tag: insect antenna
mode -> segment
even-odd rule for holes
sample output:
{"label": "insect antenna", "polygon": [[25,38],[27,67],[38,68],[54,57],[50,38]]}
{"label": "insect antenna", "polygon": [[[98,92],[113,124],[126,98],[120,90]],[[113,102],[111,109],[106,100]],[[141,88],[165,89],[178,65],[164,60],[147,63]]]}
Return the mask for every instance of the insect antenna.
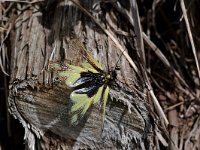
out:
{"label": "insect antenna", "polygon": [[112,70],[109,70],[109,74],[110,73],[112,77],[111,77],[113,81],[116,77],[118,75],[116,74],[116,70],[120,70],[120,67],[118,66],[119,62],[120,61],[123,54],[125,50],[121,53],[121,54],[119,58],[116,63],[114,69],[112,66]]}
{"label": "insect antenna", "polygon": [[125,50],[121,53],[121,54],[119,58],[116,63],[116,66],[115,64],[114,70],[119,70],[119,68],[118,64]]}

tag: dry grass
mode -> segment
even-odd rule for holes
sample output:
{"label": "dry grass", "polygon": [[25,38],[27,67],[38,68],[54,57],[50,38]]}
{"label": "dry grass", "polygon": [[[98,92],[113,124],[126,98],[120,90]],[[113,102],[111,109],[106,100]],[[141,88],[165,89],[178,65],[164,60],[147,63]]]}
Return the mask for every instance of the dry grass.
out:
{"label": "dry grass", "polygon": [[[137,52],[140,56],[140,60],[142,70],[142,74],[146,83],[147,95],[150,95],[149,99],[153,102],[154,107],[150,108],[152,112],[158,114],[154,116],[156,126],[154,130],[154,141],[155,149],[161,149],[168,146],[172,149],[186,150],[191,149],[200,149],[200,120],[199,116],[200,112],[200,103],[199,99],[200,93],[199,89],[200,85],[199,79],[200,77],[199,60],[200,54],[198,50],[200,49],[199,38],[200,34],[199,23],[200,25],[199,14],[200,2],[196,1],[185,1],[182,0],[178,1],[162,1],[150,3],[138,1],[138,6],[130,2],[130,10],[125,10],[123,6],[119,3],[109,3],[120,13],[124,16],[135,29],[137,48]],[[9,75],[9,65],[11,61],[9,49],[6,43],[16,22],[17,15],[12,12],[22,11],[17,8],[17,3],[23,3],[26,9],[34,3],[38,3],[43,1],[23,1],[12,0],[0,3],[0,16],[1,20],[0,29],[1,40],[0,51],[0,68],[5,75]],[[114,35],[108,31],[98,22],[80,5],[78,4],[76,0],[71,0],[85,13],[92,18],[115,43],[123,53],[134,69],[137,74],[138,72],[137,64],[135,65],[131,58],[120,45],[116,39],[116,35]],[[1,80],[0,82],[5,83],[5,76],[1,76]],[[4,93],[8,89],[6,84],[3,85]],[[4,117],[10,116],[4,112],[0,110]],[[8,131],[10,131],[9,122],[8,120]],[[163,131],[160,134],[159,130]],[[156,116],[159,116],[158,120]],[[9,136],[5,134],[4,136]]]}

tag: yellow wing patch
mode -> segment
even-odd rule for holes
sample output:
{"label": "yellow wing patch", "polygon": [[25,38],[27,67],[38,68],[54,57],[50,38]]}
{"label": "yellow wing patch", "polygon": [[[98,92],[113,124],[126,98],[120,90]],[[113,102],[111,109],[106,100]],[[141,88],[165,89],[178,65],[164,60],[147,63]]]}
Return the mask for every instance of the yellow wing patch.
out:
{"label": "yellow wing patch", "polygon": [[64,67],[62,66],[58,63],[50,63],[50,67],[54,70],[56,70],[59,77],[65,80],[65,84],[70,88],[72,89],[72,93],[70,94],[70,98],[72,103],[71,112],[71,124],[74,125],[78,124],[78,123],[82,117],[83,117],[93,104],[97,104],[101,102],[102,99],[103,107],[103,122],[104,122],[106,110],[106,105],[108,97],[109,91],[109,83],[111,78],[109,74],[103,71],[102,68],[101,64],[99,64],[85,48],[81,42],[77,40],[72,40],[69,44],[71,48],[71,50],[79,50],[83,56],[88,61],[86,62],[81,62],[79,66],[73,65],[74,64],[65,63]]}

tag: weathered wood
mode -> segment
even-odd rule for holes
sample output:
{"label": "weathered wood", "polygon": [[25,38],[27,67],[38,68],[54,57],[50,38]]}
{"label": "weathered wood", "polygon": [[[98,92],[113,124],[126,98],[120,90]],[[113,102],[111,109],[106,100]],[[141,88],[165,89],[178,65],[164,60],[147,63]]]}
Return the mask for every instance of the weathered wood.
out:
{"label": "weathered wood", "polygon": [[[74,52],[67,50],[68,45],[64,41],[72,37],[77,37],[85,42],[86,47],[92,54],[103,66],[104,70],[109,70],[116,65],[121,53],[113,43],[96,24],[69,1],[60,2],[56,1],[52,4],[49,3],[45,8],[36,3],[32,8],[21,11],[16,21],[15,28],[12,33],[12,60],[12,70],[10,86],[9,105],[10,103],[10,112],[20,120],[24,127],[26,132],[26,139],[29,143],[29,148],[33,150],[36,146],[33,140],[37,141],[39,149],[77,149],[81,148],[100,149],[136,149],[149,148],[149,141],[144,144],[151,127],[150,124],[149,114],[145,106],[146,98],[142,93],[144,81],[140,80],[142,77],[138,78],[132,68],[124,57],[120,58],[120,69],[117,73],[116,87],[111,87],[109,100],[106,109],[106,118],[103,133],[101,126],[102,117],[99,113],[99,109],[96,105],[88,113],[84,121],[77,126],[70,126],[68,114],[70,105],[70,101],[69,97],[70,91],[63,83],[54,82],[55,75],[48,68],[48,60],[54,47],[56,48],[54,58],[55,62],[61,60],[63,53],[66,60],[70,60],[74,56]],[[85,1],[82,5],[89,10],[96,19],[102,22],[102,25],[106,27],[114,34],[113,27],[120,30],[124,30],[124,32],[133,32],[133,29],[123,21],[119,20],[124,18],[110,6],[105,4],[101,5],[100,1]],[[123,47],[129,46],[129,51],[133,51],[132,43],[134,43],[133,37],[128,37],[120,35],[118,39]],[[131,52],[136,57],[137,53]],[[130,46],[127,41],[132,42]],[[39,6],[44,10],[40,11]],[[23,8],[23,4],[18,5]]]}

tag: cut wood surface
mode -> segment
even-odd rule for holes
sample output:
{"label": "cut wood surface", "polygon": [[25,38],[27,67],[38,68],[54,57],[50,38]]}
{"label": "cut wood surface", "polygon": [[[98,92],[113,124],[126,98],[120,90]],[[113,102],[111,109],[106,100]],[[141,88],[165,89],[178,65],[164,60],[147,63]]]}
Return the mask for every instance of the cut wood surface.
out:
{"label": "cut wood surface", "polygon": [[[136,74],[129,64],[125,57],[121,57],[122,53],[110,38],[103,31],[96,23],[85,14],[75,5],[69,1],[57,2],[59,1],[42,6],[42,4],[35,3],[19,13],[14,25],[14,30],[11,31],[12,39],[12,47],[11,60],[12,58],[9,102],[10,112],[22,123],[25,129],[25,137],[28,143],[29,149],[34,149],[37,142],[39,145],[40,149],[60,149],[57,147],[64,147],[61,149],[77,149],[81,148],[100,149],[123,149],[144,148],[150,144],[150,141],[143,143],[148,138],[151,128],[149,116],[146,106],[147,97],[143,93],[143,87],[145,84],[141,76],[139,79]],[[115,86],[111,87],[109,98],[106,108],[106,113],[105,122],[102,131],[102,114],[98,105],[94,105],[90,111],[86,113],[86,117],[76,126],[70,125],[69,113],[70,105],[70,100],[69,96],[71,92],[64,83],[56,80],[56,73],[49,68],[49,60],[51,55],[52,61],[59,62],[63,60],[73,63],[74,57],[81,57],[76,52],[69,49],[68,41],[73,38],[77,38],[84,43],[85,46],[103,67],[105,71],[109,71],[115,67],[117,62],[120,67],[117,71],[117,78],[115,82]],[[100,24],[117,38],[115,30],[111,30],[114,26],[117,27],[118,19],[115,17],[120,17],[118,13],[105,12],[101,12],[100,3],[93,1],[81,3],[85,8],[92,10],[92,14]],[[118,39],[122,47],[127,51],[126,44],[131,41],[130,49],[133,56],[138,57],[134,50],[134,36],[130,34],[128,38],[122,34]],[[125,28],[123,32],[134,32],[132,27],[124,22],[120,22],[119,28]],[[19,3],[21,9],[27,5]],[[49,145],[51,139],[53,144]]]}

